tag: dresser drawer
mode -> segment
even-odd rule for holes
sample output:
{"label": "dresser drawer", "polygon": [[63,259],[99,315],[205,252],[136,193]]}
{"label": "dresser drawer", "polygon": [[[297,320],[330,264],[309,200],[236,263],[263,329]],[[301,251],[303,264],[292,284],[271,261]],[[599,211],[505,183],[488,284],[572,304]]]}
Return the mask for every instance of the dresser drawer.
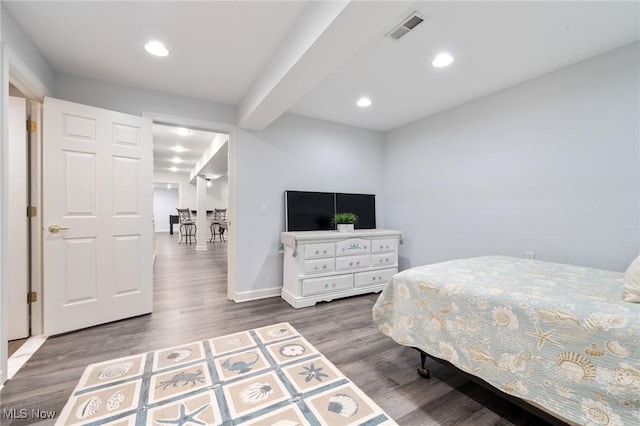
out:
{"label": "dresser drawer", "polygon": [[379,253],[371,255],[371,267],[390,265],[395,265],[397,262],[397,252],[387,252],[385,253]]}
{"label": "dresser drawer", "polygon": [[331,277],[308,279],[302,280],[302,293],[304,296],[322,293],[328,293],[341,290],[345,290],[353,288],[353,274],[347,274],[345,275],[339,275]]}
{"label": "dresser drawer", "polygon": [[371,249],[372,253],[392,251],[397,251],[398,239],[378,239],[371,241]]}
{"label": "dresser drawer", "polygon": [[328,258],[311,260],[305,260],[303,263],[303,271],[305,275],[331,272],[335,271],[335,260],[332,256],[332,258]]}
{"label": "dresser drawer", "polygon": [[368,268],[370,264],[370,255],[363,255],[357,256],[336,257],[336,271],[351,270],[364,268]]}
{"label": "dresser drawer", "polygon": [[370,241],[368,240],[356,238],[352,238],[336,243],[336,256],[348,256],[367,253],[370,253]]}
{"label": "dresser drawer", "polygon": [[355,274],[354,279],[355,287],[359,287],[383,283],[386,283],[391,277],[397,273],[397,268],[392,268],[386,269],[366,272],[360,272]]}
{"label": "dresser drawer", "polygon": [[313,244],[305,245],[304,250],[304,258],[307,259],[319,258],[328,257],[333,257],[335,254],[335,244],[331,243],[326,244]]}

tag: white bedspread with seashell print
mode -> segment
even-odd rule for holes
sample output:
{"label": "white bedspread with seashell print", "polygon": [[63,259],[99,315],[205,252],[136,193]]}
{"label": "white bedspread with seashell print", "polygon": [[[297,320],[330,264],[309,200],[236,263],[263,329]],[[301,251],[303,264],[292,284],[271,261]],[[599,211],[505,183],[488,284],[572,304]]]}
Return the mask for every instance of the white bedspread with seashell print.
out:
{"label": "white bedspread with seashell print", "polygon": [[388,415],[347,378],[287,322],[261,328],[90,365],[86,369],[57,421],[56,425],[239,425],[395,425]]}
{"label": "white bedspread with seashell print", "polygon": [[417,347],[434,356],[448,361],[460,369],[479,377],[504,392],[540,406],[562,420],[581,425],[631,426],[640,424],[640,304],[621,301],[624,274],[577,266],[497,256],[456,260],[412,268],[395,275],[381,294],[373,309],[373,319],[381,331],[403,345]]}

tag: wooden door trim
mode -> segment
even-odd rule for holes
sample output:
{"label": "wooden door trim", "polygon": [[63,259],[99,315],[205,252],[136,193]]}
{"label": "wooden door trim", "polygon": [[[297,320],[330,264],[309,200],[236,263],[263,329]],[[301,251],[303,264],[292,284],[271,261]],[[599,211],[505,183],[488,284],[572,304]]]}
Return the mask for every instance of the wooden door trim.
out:
{"label": "wooden door trim", "polygon": [[37,292],[37,297],[36,301],[31,303],[31,308],[30,323],[32,336],[41,335],[43,332],[43,300],[44,294],[43,289],[42,256],[43,243],[42,234],[43,230],[42,219],[42,118],[42,103],[38,101],[31,101],[31,116],[30,120],[36,122],[36,129],[30,133],[29,141],[30,145],[30,171],[31,177],[30,182],[31,198],[30,205],[37,208],[36,216],[31,218],[31,248],[30,252],[31,260],[31,291]]}

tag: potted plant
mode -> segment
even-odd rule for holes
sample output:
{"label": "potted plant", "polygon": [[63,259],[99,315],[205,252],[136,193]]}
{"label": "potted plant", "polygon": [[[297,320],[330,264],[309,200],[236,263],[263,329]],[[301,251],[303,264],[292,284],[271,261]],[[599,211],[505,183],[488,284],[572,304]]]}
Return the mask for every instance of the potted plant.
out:
{"label": "potted plant", "polygon": [[344,212],[342,213],[336,213],[332,219],[332,223],[336,225],[338,232],[353,232],[354,228],[354,224],[358,222],[358,217],[354,213]]}

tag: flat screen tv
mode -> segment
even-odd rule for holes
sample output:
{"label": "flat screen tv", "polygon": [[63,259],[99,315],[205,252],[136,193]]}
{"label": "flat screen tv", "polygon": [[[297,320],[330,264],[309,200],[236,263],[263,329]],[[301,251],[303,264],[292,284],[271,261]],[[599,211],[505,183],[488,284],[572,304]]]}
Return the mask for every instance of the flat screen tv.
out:
{"label": "flat screen tv", "polygon": [[335,212],[334,205],[335,194],[322,192],[294,191],[285,191],[285,211],[286,209],[285,227],[287,231],[300,231],[331,230],[335,228],[330,221]]}
{"label": "flat screen tv", "polygon": [[356,229],[376,229],[375,204],[375,195],[360,194],[336,193],[336,212],[348,212],[353,213],[359,218],[354,227]]}
{"label": "flat screen tv", "polygon": [[294,231],[334,230],[335,226],[330,222],[335,212],[350,212],[356,214],[360,220],[354,225],[356,229],[376,229],[375,210],[375,195],[369,194],[358,194],[303,191],[294,191],[288,190],[284,192],[285,204],[285,231]]}

